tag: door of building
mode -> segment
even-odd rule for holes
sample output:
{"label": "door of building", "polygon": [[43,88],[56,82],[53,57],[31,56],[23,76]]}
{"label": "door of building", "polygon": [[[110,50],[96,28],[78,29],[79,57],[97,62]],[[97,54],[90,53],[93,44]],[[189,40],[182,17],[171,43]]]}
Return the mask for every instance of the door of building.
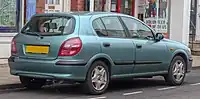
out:
{"label": "door of building", "polygon": [[105,11],[105,8],[106,0],[94,0],[94,11]]}
{"label": "door of building", "polygon": [[114,12],[126,14],[134,16],[135,14],[135,0],[111,0],[111,12]]}
{"label": "door of building", "polygon": [[128,14],[129,15],[133,15],[134,17],[135,4],[135,0],[121,0],[120,2],[121,4],[117,6],[121,6],[120,9],[120,13]]}

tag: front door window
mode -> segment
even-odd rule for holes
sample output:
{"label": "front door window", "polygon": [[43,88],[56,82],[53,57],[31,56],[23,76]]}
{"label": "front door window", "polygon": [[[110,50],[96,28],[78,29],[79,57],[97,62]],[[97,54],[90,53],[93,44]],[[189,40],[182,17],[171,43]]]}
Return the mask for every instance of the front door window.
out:
{"label": "front door window", "polygon": [[140,22],[132,18],[122,17],[123,22],[125,23],[129,31],[129,33],[131,33],[132,38],[146,40],[153,40],[154,38],[154,36],[151,30],[152,29],[150,29],[146,26]]}

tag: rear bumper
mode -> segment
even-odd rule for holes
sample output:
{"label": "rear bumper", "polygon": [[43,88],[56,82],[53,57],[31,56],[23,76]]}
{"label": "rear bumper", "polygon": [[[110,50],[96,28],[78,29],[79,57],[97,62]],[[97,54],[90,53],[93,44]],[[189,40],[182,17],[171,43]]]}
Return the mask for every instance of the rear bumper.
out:
{"label": "rear bumper", "polygon": [[16,57],[10,57],[8,60],[9,65],[10,69],[10,73],[13,75],[20,76],[24,76],[37,78],[54,79],[75,80],[73,81],[84,81],[86,76],[87,70],[87,68],[86,63],[80,60],[66,61],[58,59],[56,60],[50,60],[52,61],[46,60],[39,60],[27,59],[23,59]]}
{"label": "rear bumper", "polygon": [[192,68],[192,64],[193,60],[191,56],[188,60],[187,69],[187,73],[191,72]]}

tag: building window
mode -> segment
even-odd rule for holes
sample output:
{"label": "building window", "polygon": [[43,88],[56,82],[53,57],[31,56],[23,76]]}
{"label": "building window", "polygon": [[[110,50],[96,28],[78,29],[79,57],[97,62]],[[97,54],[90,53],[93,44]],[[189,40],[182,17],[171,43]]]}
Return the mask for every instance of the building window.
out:
{"label": "building window", "polygon": [[17,1],[15,0],[0,0],[0,11],[1,9],[0,14],[0,32],[12,32],[17,30],[17,24],[19,11],[17,10],[19,10],[18,7],[20,6],[17,6],[19,2],[18,0]]}
{"label": "building window", "polygon": [[60,4],[60,0],[56,0],[56,4],[60,5],[58,4]]}
{"label": "building window", "polygon": [[48,4],[54,4],[54,0],[48,0]]}

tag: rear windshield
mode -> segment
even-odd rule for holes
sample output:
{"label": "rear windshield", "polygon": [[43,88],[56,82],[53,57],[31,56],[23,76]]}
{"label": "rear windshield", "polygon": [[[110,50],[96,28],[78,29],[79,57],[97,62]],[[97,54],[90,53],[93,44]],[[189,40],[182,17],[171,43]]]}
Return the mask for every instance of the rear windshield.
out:
{"label": "rear windshield", "polygon": [[27,34],[31,34],[35,35],[33,34],[46,35],[54,35],[69,34],[73,33],[75,25],[75,21],[74,18],[70,17],[51,16],[36,16],[32,18],[24,27],[21,32]]}

